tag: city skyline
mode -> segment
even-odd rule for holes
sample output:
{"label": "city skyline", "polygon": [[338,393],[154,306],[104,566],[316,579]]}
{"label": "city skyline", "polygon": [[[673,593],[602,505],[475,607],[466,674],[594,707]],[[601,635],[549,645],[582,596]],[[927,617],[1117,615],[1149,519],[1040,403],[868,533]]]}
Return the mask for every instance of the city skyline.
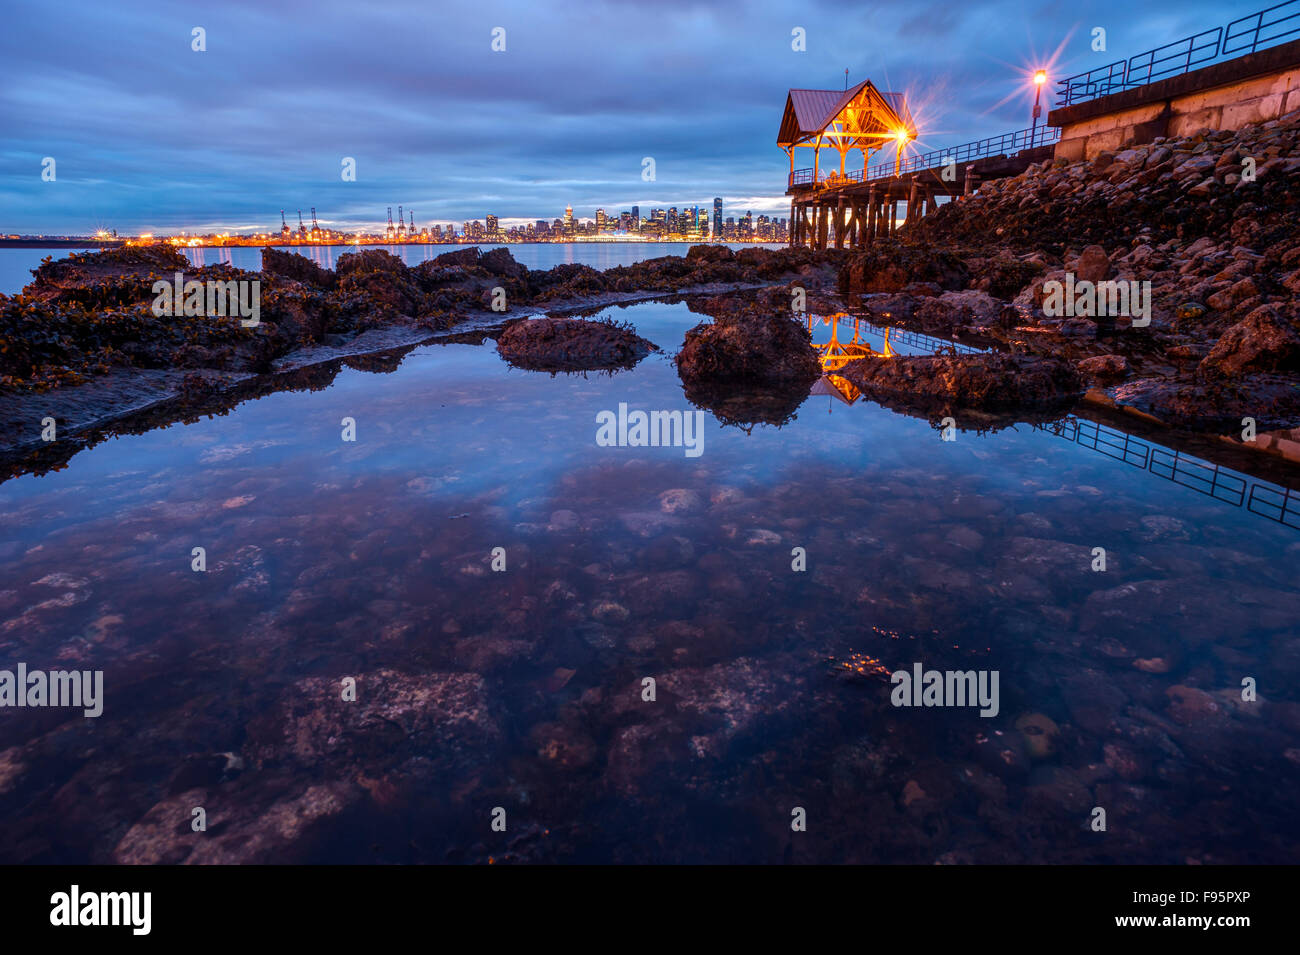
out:
{"label": "city skyline", "polygon": [[649,208],[649,216],[641,216],[639,205],[609,215],[602,206],[590,216],[574,215],[572,206],[566,206],[563,216],[553,218],[501,217],[491,214],[460,222],[416,222],[414,212],[399,205],[396,225],[391,206],[387,210],[387,225],[376,228],[337,228],[334,221],[320,217],[314,207],[307,213],[294,209],[295,228],[286,209],[281,211],[281,228],[263,228],[241,231],[202,232],[186,229],[170,233],[119,234],[117,229],[102,229],[92,233],[21,233],[0,231],[0,238],[14,239],[55,238],[139,238],[216,237],[238,239],[280,238],[288,241],[309,240],[314,243],[331,238],[378,237],[395,238],[420,236],[441,241],[485,241],[519,242],[585,238],[601,235],[637,235],[649,241],[667,238],[711,239],[729,241],[785,241],[788,237],[788,218],[754,213],[721,217],[725,207],[721,197],[715,197],[709,207],[698,204]]}
{"label": "city skyline", "polygon": [[[1205,2],[1186,3],[1170,14],[1139,10],[1111,1],[1080,5],[992,3],[975,8],[927,6],[881,10],[855,20],[836,0],[820,0],[793,10],[774,4],[704,6],[680,1],[645,9],[610,0],[592,16],[579,11],[543,14],[524,5],[497,4],[474,10],[411,11],[382,2],[366,7],[367,30],[357,30],[355,6],[323,1],[304,11],[237,1],[199,14],[128,0],[109,9],[73,0],[54,18],[39,4],[19,0],[0,43],[0,118],[7,140],[0,152],[0,230],[12,233],[251,231],[268,228],[280,208],[331,210],[324,223],[347,228],[383,227],[375,214],[398,195],[428,223],[461,222],[489,207],[507,223],[570,202],[582,209],[664,206],[682,194],[720,195],[758,215],[789,214],[784,192],[785,159],[776,147],[772,113],[789,87],[833,89],[865,78],[910,94],[921,128],[918,150],[961,142],[1029,125],[1025,70],[1051,62],[1052,80],[1148,48],[1151,38],[1185,35],[1216,21],[1215,8]],[[1108,29],[1108,51],[1090,49],[1094,24]],[[122,19],[132,25],[110,46],[101,42]],[[355,160],[355,180],[340,178],[343,160]],[[57,162],[57,178],[42,180],[45,159]],[[605,52],[629,35],[648,39],[619,45],[618,57]],[[791,49],[796,28],[807,37],[804,50]],[[679,37],[669,48],[653,39],[666,33]],[[192,49],[199,28],[205,49]],[[499,26],[503,49],[492,47]]]}

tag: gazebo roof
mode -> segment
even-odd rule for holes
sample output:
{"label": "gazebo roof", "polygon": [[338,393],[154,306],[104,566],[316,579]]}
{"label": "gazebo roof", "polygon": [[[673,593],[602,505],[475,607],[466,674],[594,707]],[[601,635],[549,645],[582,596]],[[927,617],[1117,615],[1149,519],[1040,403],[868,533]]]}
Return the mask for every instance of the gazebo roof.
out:
{"label": "gazebo roof", "polygon": [[915,127],[903,93],[878,91],[870,81],[866,80],[844,91],[801,89],[790,89],[776,144],[782,147],[792,146],[815,138],[836,122],[851,104],[868,111],[871,120],[864,123],[860,120],[854,132],[871,133],[891,133],[901,128],[915,133]]}
{"label": "gazebo roof", "polygon": [[846,379],[841,376],[832,374],[825,374],[812,384],[810,396],[825,395],[837,399],[847,405],[852,405],[861,396],[861,392]]}

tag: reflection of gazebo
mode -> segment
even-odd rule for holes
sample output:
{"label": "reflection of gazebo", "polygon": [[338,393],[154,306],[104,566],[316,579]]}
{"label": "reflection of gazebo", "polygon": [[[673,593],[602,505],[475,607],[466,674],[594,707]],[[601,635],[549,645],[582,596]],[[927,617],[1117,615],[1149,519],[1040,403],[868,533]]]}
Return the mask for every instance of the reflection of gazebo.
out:
{"label": "reflection of gazebo", "polygon": [[810,396],[825,395],[839,400],[847,405],[851,405],[862,396],[859,389],[846,379],[839,375],[827,374],[817,380],[810,391]]}
{"label": "reflection of gazebo", "polygon": [[[845,313],[837,313],[823,318],[823,322],[831,327],[831,337],[828,343],[812,345],[819,353],[822,366],[827,371],[836,371],[849,362],[859,358],[875,355],[882,357],[891,357],[895,354],[890,343],[890,329],[886,329],[884,335],[884,350],[878,353],[868,344],[861,340],[860,319],[853,319],[853,338],[848,342],[841,342],[838,337],[839,319],[850,317]],[[810,334],[813,328],[815,316],[809,313],[808,321]]]}
{"label": "reflection of gazebo", "polygon": [[[893,357],[895,353],[890,343],[890,329],[885,329],[883,351],[878,352],[861,340],[860,319],[854,319],[852,340],[848,342],[841,342],[838,337],[839,319],[848,317],[846,313],[837,313],[821,319],[832,328],[830,341],[822,344],[813,344],[825,373],[813,385],[809,395],[827,395],[851,406],[861,395],[860,390],[845,378],[834,373],[853,360],[868,356]],[[808,313],[809,333],[813,329],[816,316]]]}

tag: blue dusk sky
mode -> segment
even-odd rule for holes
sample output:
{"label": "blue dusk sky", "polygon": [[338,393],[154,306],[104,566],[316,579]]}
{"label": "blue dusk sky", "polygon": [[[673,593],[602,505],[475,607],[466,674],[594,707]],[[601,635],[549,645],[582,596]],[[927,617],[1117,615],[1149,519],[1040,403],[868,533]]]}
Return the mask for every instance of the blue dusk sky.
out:
{"label": "blue dusk sky", "polygon": [[[334,228],[380,227],[389,205],[414,210],[418,226],[499,215],[504,223],[561,216],[567,204],[584,219],[629,208],[724,202],[726,215],[789,214],[784,184],[789,160],[774,143],[788,87],[842,89],[846,78],[909,93],[920,131],[919,149],[939,148],[1029,126],[1032,101],[1031,69],[1048,65],[1053,81],[1225,23],[1261,7],[1190,0],[1074,2],[933,2],[607,0],[451,3],[368,0],[227,0],[214,4],[128,0],[8,0],[0,17],[0,233],[251,231],[278,228],[281,208],[295,225],[298,208]],[[1105,28],[1107,52],[1092,51],[1093,27]],[[343,157],[356,160],[356,182],[341,180]],[[206,31],[206,52],[191,50],[196,26]],[[44,157],[55,159],[55,181],[41,180]],[[642,180],[643,157],[655,159],[655,181]],[[806,32],[806,52],[791,49],[795,27]],[[505,51],[491,49],[497,27],[504,28]]]}

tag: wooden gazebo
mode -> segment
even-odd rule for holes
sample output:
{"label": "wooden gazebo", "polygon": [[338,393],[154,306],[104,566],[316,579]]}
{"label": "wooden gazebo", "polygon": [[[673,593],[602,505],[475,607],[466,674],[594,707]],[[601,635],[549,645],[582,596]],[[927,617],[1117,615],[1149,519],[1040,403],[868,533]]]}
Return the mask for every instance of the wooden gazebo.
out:
{"label": "wooden gazebo", "polygon": [[855,149],[862,152],[862,169],[866,170],[872,153],[892,144],[900,160],[904,146],[916,138],[917,132],[903,93],[880,92],[870,81],[866,80],[843,91],[802,89],[790,89],[776,142],[789,155],[792,187],[795,170],[795,149],[812,148],[811,184],[815,186],[819,175],[820,148],[834,149],[839,155],[839,177],[845,177],[847,155]]}

